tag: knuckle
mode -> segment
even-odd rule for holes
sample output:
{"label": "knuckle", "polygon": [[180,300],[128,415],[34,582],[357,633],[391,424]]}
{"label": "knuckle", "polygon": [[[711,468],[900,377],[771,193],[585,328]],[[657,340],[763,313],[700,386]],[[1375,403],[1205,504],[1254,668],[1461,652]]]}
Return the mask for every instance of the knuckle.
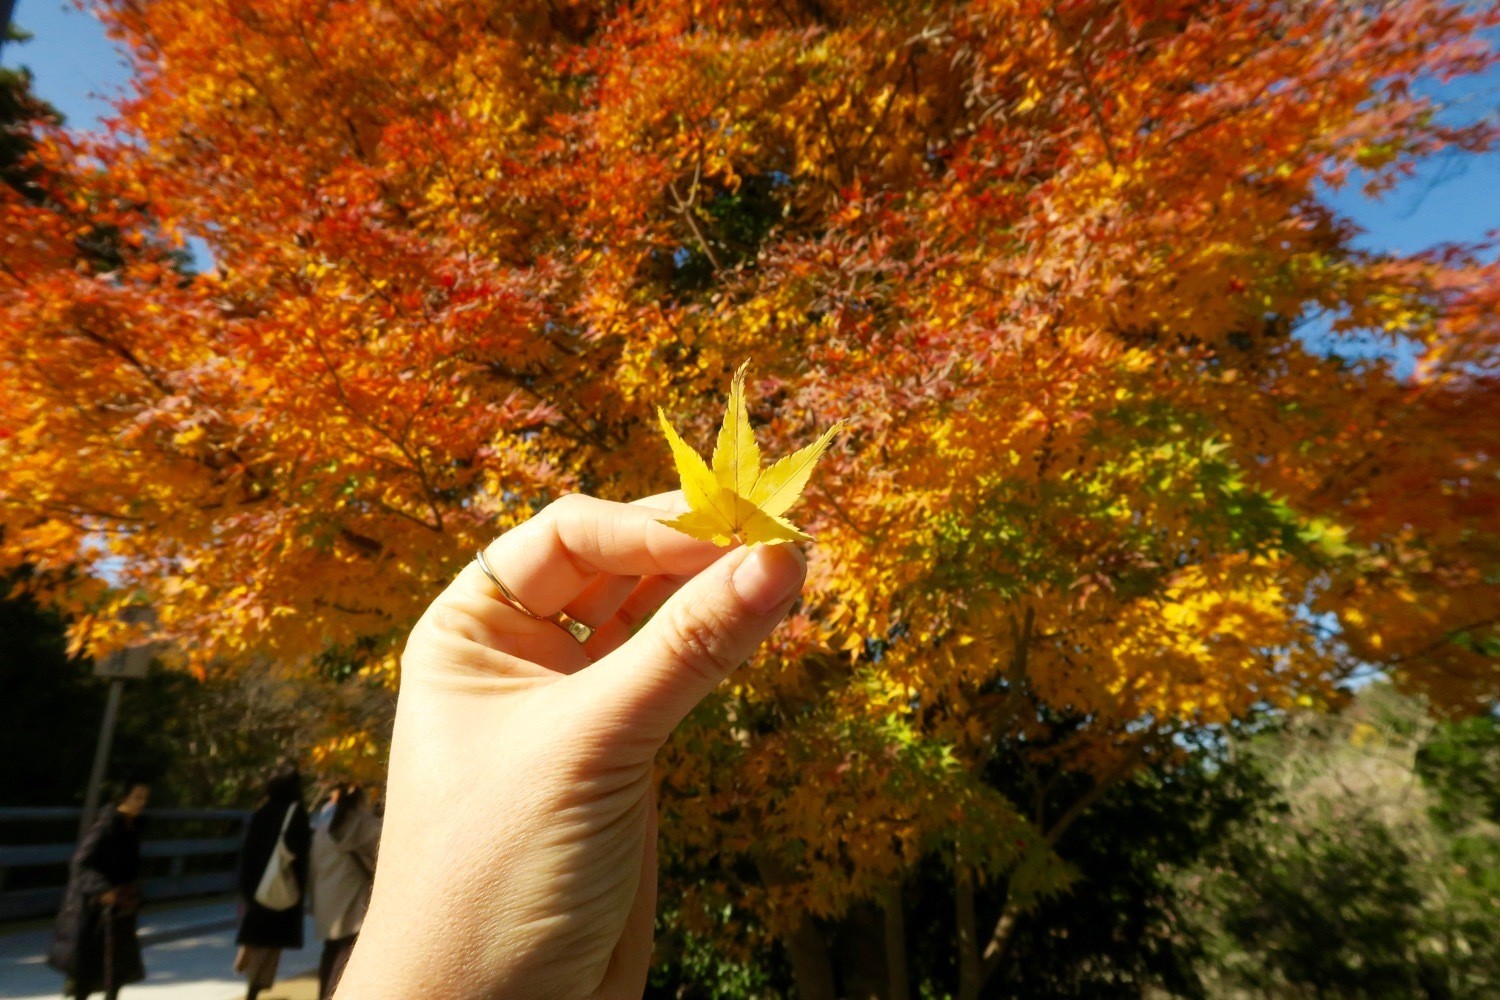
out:
{"label": "knuckle", "polygon": [[588,499],[584,494],[576,492],[563,494],[546,506],[542,513],[554,520],[575,514],[580,507],[588,504]]}
{"label": "knuckle", "polygon": [[711,617],[687,612],[675,616],[667,633],[668,653],[684,668],[715,685],[739,667],[740,659],[732,653],[735,643],[724,622]]}
{"label": "knuckle", "polygon": [[477,643],[482,642],[487,636],[489,629],[475,614],[453,603],[444,600],[440,600],[431,606],[429,612],[418,624],[416,631],[423,630],[436,637],[450,637]]}

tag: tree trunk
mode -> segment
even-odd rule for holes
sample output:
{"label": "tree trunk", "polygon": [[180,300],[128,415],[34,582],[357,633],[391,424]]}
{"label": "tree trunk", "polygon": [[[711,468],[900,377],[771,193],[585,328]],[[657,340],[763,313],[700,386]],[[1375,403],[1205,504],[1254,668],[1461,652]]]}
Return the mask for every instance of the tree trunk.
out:
{"label": "tree trunk", "polygon": [[793,931],[781,937],[782,944],[786,948],[791,966],[799,1000],[838,1000],[832,964],[826,947],[811,918],[804,913]]}
{"label": "tree trunk", "polygon": [[1010,899],[1009,882],[1003,884],[1002,912],[988,940],[981,942],[978,934],[974,883],[972,871],[961,865],[955,875],[955,894],[959,955],[959,982],[955,1000],[977,1000],[1002,963],[1009,939],[1015,928],[1018,914]]}
{"label": "tree trunk", "polygon": [[959,860],[955,872],[955,903],[959,968],[959,984],[955,1000],[978,1000],[982,983],[980,953],[976,927],[975,894],[972,871]]}
{"label": "tree trunk", "polygon": [[[827,945],[811,917],[803,911],[792,930],[781,935],[779,939],[786,950],[799,1000],[839,1000],[833,966]],[[754,859],[757,871],[763,884],[769,886],[784,884],[792,878],[793,872],[773,857],[757,854]]]}
{"label": "tree trunk", "polygon": [[858,903],[849,909],[837,927],[835,946],[841,1000],[890,1000],[882,914],[879,908],[871,903]]}
{"label": "tree trunk", "polygon": [[1018,916],[1016,908],[1007,899],[991,938],[983,951],[980,975],[980,983],[981,987],[994,977],[1004,959],[1005,951],[1016,925]]}
{"label": "tree trunk", "polygon": [[889,980],[888,1000],[910,1000],[909,970],[907,956],[902,886],[898,881],[887,894],[882,907],[887,975]]}

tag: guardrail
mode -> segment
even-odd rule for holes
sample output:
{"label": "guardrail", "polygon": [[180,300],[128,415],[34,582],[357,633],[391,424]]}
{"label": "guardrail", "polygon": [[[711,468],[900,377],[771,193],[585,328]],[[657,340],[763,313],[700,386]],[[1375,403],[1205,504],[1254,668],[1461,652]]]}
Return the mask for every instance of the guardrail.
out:
{"label": "guardrail", "polygon": [[[148,809],[147,838],[142,843],[144,897],[148,900],[162,900],[232,891],[235,886],[235,861],[250,812],[241,810]],[[51,915],[59,908],[66,883],[68,865],[76,846],[72,841],[60,838],[76,831],[81,809],[74,807],[0,807],[0,920]],[[170,825],[191,836],[158,839],[152,836]],[[28,827],[33,831],[29,837],[15,832]]]}

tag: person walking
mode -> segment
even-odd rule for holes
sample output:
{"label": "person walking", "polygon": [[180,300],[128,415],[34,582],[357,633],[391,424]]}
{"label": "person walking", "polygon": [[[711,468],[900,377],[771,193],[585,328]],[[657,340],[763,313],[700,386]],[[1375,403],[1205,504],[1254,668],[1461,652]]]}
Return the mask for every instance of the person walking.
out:
{"label": "person walking", "polygon": [[319,969],[319,1000],[331,1000],[353,947],[369,904],[381,823],[365,805],[363,788],[353,783],[337,786],[331,796],[332,809],[327,822],[316,829],[312,835],[310,888],[315,927],[323,944]]}
{"label": "person walking", "polygon": [[[247,977],[247,1000],[252,1000],[275,983],[282,949],[300,949],[303,944],[303,902],[308,876],[310,833],[308,815],[303,802],[302,776],[294,764],[280,765],[267,781],[264,800],[249,819],[238,868],[238,889],[242,914],[235,943],[239,946],[234,968]],[[290,857],[290,870],[295,886],[295,901],[276,909],[257,899],[273,860],[280,864],[279,844]]]}
{"label": "person walking", "polygon": [[137,914],[140,902],[140,821],[151,791],[148,781],[130,780],[116,801],[103,810],[72,856],[64,901],[56,922],[54,940],[48,955],[48,964],[65,975],[64,996],[83,1000],[96,991],[103,991],[108,1000],[114,1000],[122,987],[146,978],[137,933]]}

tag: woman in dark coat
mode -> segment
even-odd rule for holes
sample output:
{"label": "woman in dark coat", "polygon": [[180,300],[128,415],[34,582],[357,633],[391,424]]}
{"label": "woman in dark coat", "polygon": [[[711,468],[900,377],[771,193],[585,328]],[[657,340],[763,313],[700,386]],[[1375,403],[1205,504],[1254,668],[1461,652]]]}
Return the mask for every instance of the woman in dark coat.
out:
{"label": "woman in dark coat", "polygon": [[117,802],[104,810],[76,849],[71,861],[69,879],[47,962],[66,976],[65,996],[84,998],[101,989],[112,1000],[123,986],[145,979],[136,925],[140,896],[140,818],[149,797],[150,787],[145,781],[131,781]]}
{"label": "woman in dark coat", "polygon": [[[238,865],[238,888],[241,904],[241,919],[236,942],[240,947],[234,968],[248,977],[247,1000],[256,1000],[258,993],[274,984],[282,948],[300,949],[303,944],[303,904],[307,885],[310,838],[308,815],[302,800],[302,778],[295,765],[279,768],[267,782],[265,799],[250,818]],[[285,910],[271,910],[255,901],[254,896],[279,839],[295,857],[292,866],[298,888],[298,902]]]}

